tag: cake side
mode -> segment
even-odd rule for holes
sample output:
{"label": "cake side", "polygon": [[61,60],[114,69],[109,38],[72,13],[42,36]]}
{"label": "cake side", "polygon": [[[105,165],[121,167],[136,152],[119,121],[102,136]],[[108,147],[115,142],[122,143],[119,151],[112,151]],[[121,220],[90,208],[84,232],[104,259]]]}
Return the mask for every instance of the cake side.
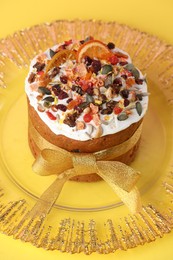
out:
{"label": "cake side", "polygon": [[[134,146],[125,153],[119,156],[115,157],[114,156],[114,160],[117,161],[122,162],[128,165],[133,161],[135,157],[140,143],[140,139],[133,145]],[[94,173],[91,174],[83,175],[76,176],[70,179],[70,180],[74,181],[85,182],[93,182],[101,180],[101,177],[98,175]],[[30,149],[32,153],[35,158],[40,154],[40,149],[37,145],[33,138],[32,133],[31,135],[29,130],[28,135],[28,141]]]}
{"label": "cake side", "polygon": [[[29,100],[28,103],[28,116],[29,120],[31,120],[33,126],[39,133],[41,137],[42,137],[54,145],[64,149],[70,152],[75,152],[92,153],[112,147],[120,144],[124,142],[130,138],[135,132],[141,124],[143,120],[143,118],[142,118],[136,123],[131,124],[129,127],[117,133],[104,136],[90,140],[83,141],[77,140],[67,137],[63,135],[57,135],[53,132],[50,129],[41,119],[35,110],[29,103]],[[29,130],[30,132],[30,127]]]}

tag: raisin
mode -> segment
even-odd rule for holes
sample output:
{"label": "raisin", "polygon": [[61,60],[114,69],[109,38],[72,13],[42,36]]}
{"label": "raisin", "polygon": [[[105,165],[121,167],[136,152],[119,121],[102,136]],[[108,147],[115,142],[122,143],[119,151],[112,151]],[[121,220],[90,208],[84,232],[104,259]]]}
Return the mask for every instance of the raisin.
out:
{"label": "raisin", "polygon": [[101,114],[105,115],[110,114],[113,112],[113,109],[109,107],[110,108],[103,109],[101,110]]}
{"label": "raisin", "polygon": [[142,101],[143,97],[142,98],[142,94],[136,94],[136,98],[141,101]]}
{"label": "raisin", "polygon": [[91,65],[93,60],[88,56],[85,56],[84,59],[84,63],[87,65],[85,66],[90,66]]}
{"label": "raisin", "polygon": [[68,98],[68,94],[62,90],[61,90],[58,96],[58,98],[62,100],[63,99]]}
{"label": "raisin", "polygon": [[135,80],[136,84],[140,85],[143,84],[143,79],[138,79],[136,78]]}
{"label": "raisin", "polygon": [[113,88],[113,93],[117,95],[118,95],[120,91],[120,87],[114,86],[113,84],[112,90]]}
{"label": "raisin", "polygon": [[126,61],[121,61],[118,63],[122,66],[124,66],[128,64],[128,62]]}
{"label": "raisin", "polygon": [[64,119],[63,123],[69,125],[67,126],[74,127],[76,125],[77,113],[73,113],[75,114],[67,114],[66,118]]}
{"label": "raisin", "polygon": [[57,97],[60,93],[61,91],[61,86],[58,84],[52,86],[52,90]]}
{"label": "raisin", "polygon": [[68,109],[67,108],[66,106],[62,104],[58,104],[57,106],[56,104],[56,108],[64,112]]}
{"label": "raisin", "polygon": [[83,108],[79,106],[75,106],[74,109],[77,113],[79,115],[83,112]]}
{"label": "raisin", "polygon": [[89,87],[86,89],[86,93],[90,95],[91,97],[94,93],[93,87]]}
{"label": "raisin", "polygon": [[80,43],[81,45],[84,44],[84,40],[80,40]]}
{"label": "raisin", "polygon": [[75,81],[75,82],[77,85],[80,81],[80,77],[77,77]]}
{"label": "raisin", "polygon": [[94,73],[97,74],[99,70],[100,72],[101,69],[101,62],[98,60],[93,60],[91,66]]}
{"label": "raisin", "polygon": [[74,99],[71,98],[70,97],[67,101],[67,103],[69,103]]}
{"label": "raisin", "polygon": [[31,71],[30,77],[29,75],[28,81],[30,84],[34,82],[36,77],[36,74],[32,72]]}
{"label": "raisin", "polygon": [[32,67],[37,69],[37,72],[39,72],[43,70],[45,66],[45,63],[42,63],[38,62]]}
{"label": "raisin", "polygon": [[124,106],[127,107],[130,103],[131,102],[127,99],[124,99]]}
{"label": "raisin", "polygon": [[126,80],[128,76],[125,74],[121,75],[122,78]]}
{"label": "raisin", "polygon": [[67,76],[63,75],[65,76],[60,76],[60,81],[64,84],[66,84],[68,80]]}
{"label": "raisin", "polygon": [[124,98],[128,98],[129,94],[129,90],[125,89],[124,88],[121,92],[120,90],[120,95]]}
{"label": "raisin", "polygon": [[122,81],[120,77],[118,77],[114,79],[113,84],[114,85],[120,87],[122,86]]}
{"label": "raisin", "polygon": [[114,49],[115,48],[115,44],[111,42],[110,41],[107,45],[108,48],[110,49]]}
{"label": "raisin", "polygon": [[54,78],[59,72],[59,68],[58,67],[54,67],[54,68],[51,73],[49,77],[50,77],[50,79]]}

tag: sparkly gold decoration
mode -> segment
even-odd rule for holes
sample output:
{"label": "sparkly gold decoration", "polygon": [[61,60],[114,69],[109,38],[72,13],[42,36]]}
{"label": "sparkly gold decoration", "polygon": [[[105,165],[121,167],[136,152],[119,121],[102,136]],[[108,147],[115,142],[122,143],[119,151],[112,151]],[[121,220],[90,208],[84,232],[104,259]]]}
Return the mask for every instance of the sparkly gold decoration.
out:
{"label": "sparkly gold decoration", "polygon": [[[76,253],[84,252],[86,254],[90,254],[93,252],[102,253],[104,254],[114,252],[119,249],[125,250],[153,241],[158,237],[162,237],[165,233],[169,233],[173,227],[173,217],[171,216],[172,212],[168,215],[164,215],[153,206],[144,207],[140,214],[128,216],[121,220],[121,224],[115,224],[113,220],[108,219],[104,225],[105,233],[105,239],[98,239],[98,228],[96,223],[94,220],[90,220],[87,224],[83,222],[76,221],[68,218],[63,220],[59,223],[58,231],[54,233],[51,226],[45,225],[46,219],[43,217],[37,217],[30,219],[26,219],[25,217],[28,213],[23,209],[27,206],[25,201],[17,201],[8,204],[0,210],[0,225],[1,231],[8,235],[13,235],[15,238],[20,239],[26,242],[30,242],[37,247],[42,247],[48,250],[59,250],[63,252]],[[20,219],[24,216],[24,219]],[[12,225],[10,224],[14,221]]]}
{"label": "sparkly gold decoration", "polygon": [[[145,197],[146,190],[143,191],[142,197],[144,204],[140,213],[132,215],[127,212],[121,211],[121,207],[107,210],[110,219],[102,220],[96,219],[95,215],[91,216],[89,220],[83,220],[78,215],[77,220],[74,215],[66,214],[53,207],[50,213],[47,214],[52,206],[46,207],[49,210],[41,213],[38,206],[38,212],[34,210],[35,199],[30,196],[24,196],[19,187],[13,186],[15,191],[9,190],[9,186],[3,183],[10,184],[13,180],[8,177],[8,167],[5,166],[3,154],[0,155],[0,167],[2,171],[0,178],[0,231],[15,238],[32,243],[34,246],[44,248],[48,250],[58,250],[62,252],[91,254],[93,252],[104,254],[115,252],[118,250],[125,250],[149,243],[155,241],[158,237],[162,237],[173,229],[173,170],[172,165],[173,159],[172,148],[164,151],[164,155],[167,159],[161,181],[157,184],[153,181],[150,188],[154,190],[156,184],[159,200],[152,194],[149,199]],[[130,55],[135,65],[143,71],[147,73],[147,78],[151,79],[151,86],[156,82],[158,96],[161,91],[168,106],[165,124],[169,123],[172,119],[173,103],[173,94],[172,90],[173,80],[172,73],[173,47],[161,41],[156,37],[142,33],[127,26],[121,25],[115,22],[87,21],[74,20],[76,21],[56,21],[50,24],[41,24],[16,33],[0,41],[0,88],[0,94],[8,90],[8,79],[9,74],[8,67],[14,66],[17,71],[19,67],[22,70],[30,64],[30,60],[38,53],[57,43],[70,38],[83,38],[87,35],[94,35],[96,38],[106,42],[114,40],[117,46],[127,51]],[[0,97],[1,102],[0,109],[5,100],[3,93]],[[169,133],[169,143],[172,142],[172,127]],[[140,149],[142,150],[144,145],[149,145],[146,138],[145,143],[141,143]],[[159,116],[164,118],[161,108]],[[157,162],[151,160],[150,165]],[[99,159],[99,153],[95,156]],[[2,89],[7,86],[6,90]],[[150,128],[149,134],[152,132]]]}

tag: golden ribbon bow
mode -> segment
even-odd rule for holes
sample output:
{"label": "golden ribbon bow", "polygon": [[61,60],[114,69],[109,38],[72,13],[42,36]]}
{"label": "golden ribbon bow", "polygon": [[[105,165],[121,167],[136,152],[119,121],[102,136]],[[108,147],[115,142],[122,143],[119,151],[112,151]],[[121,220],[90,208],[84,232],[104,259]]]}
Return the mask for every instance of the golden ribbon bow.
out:
{"label": "golden ribbon bow", "polygon": [[[32,125],[29,126],[33,128],[32,131],[34,138],[35,136],[34,140],[37,144],[39,148],[47,147],[49,148],[40,149],[41,151],[39,155],[36,159],[33,165],[33,171],[42,176],[45,176],[54,174],[58,175],[56,182],[57,184],[49,188],[45,194],[46,194],[43,199],[47,201],[51,200],[50,192],[53,197],[58,197],[63,186],[65,182],[69,179],[74,176],[88,174],[92,173],[96,173],[109,184],[114,191],[127,206],[132,213],[137,213],[141,208],[140,197],[138,190],[135,186],[136,183],[139,178],[140,173],[132,168],[123,163],[116,161],[107,161],[127,150],[139,140],[142,126],[139,127],[130,139],[123,143],[118,146],[113,147],[105,150],[94,153],[75,153],[69,152],[61,148],[56,147],[56,151],[54,146],[48,142],[42,137],[39,134],[36,130]],[[55,191],[51,190],[55,188]]]}
{"label": "golden ribbon bow", "polygon": [[[68,152],[64,150],[60,151],[57,151],[49,149],[44,149],[37,158],[33,165],[33,170],[43,176],[46,175],[56,174],[60,174],[59,177],[60,178],[67,176],[70,178],[74,176],[87,174],[94,173],[98,174],[98,175],[113,187],[117,185],[122,189],[128,192],[130,192],[136,183],[139,177],[139,173],[132,168],[123,163],[116,161],[96,161],[96,156],[91,153],[74,153]],[[122,179],[124,180],[122,183]]]}
{"label": "golden ribbon bow", "polygon": [[63,182],[63,184],[70,178],[74,176],[92,173],[96,173],[109,184],[114,191],[129,208],[131,212],[135,213],[135,212],[139,211],[140,203],[138,191],[135,185],[138,179],[140,174],[132,168],[120,162],[116,161],[96,161],[96,157],[92,154],[76,154],[68,152],[63,150],[62,153],[57,151],[48,149],[43,149],[40,154],[35,161],[33,165],[33,170],[40,175],[45,176],[52,174],[59,174],[58,177],[59,181]]}

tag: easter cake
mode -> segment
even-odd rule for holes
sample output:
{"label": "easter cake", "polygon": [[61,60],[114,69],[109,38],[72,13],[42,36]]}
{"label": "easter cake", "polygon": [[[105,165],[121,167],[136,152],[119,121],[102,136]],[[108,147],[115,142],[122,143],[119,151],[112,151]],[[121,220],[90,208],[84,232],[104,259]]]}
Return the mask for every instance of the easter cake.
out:
{"label": "easter cake", "polygon": [[[46,148],[47,144],[64,149],[70,152],[79,153],[94,153],[114,147],[128,141],[142,125],[143,119],[147,110],[148,102],[147,84],[145,78],[137,67],[133,65],[129,54],[116,47],[113,42],[104,43],[91,37],[88,37],[84,40],[69,40],[51,47],[44,52],[38,55],[32,60],[27,78],[25,84],[25,90],[27,95],[29,124],[28,137],[30,148],[36,158],[42,149]],[[140,141],[140,137],[128,151],[119,154],[112,159],[128,164],[134,159]],[[86,175],[73,177],[73,180],[82,181],[95,181],[101,178],[94,173]],[[39,137],[35,138],[35,132]]]}

